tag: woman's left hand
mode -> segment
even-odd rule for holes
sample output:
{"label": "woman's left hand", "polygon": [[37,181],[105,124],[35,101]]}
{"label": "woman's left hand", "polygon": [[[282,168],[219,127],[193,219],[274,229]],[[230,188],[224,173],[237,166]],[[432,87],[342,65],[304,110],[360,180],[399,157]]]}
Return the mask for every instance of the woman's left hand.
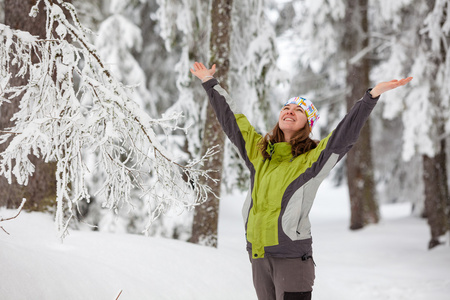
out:
{"label": "woman's left hand", "polygon": [[409,77],[399,80],[392,80],[388,82],[382,82],[378,84],[372,89],[370,93],[373,98],[375,98],[379,96],[383,93],[401,86],[405,85],[413,79],[413,77]]}

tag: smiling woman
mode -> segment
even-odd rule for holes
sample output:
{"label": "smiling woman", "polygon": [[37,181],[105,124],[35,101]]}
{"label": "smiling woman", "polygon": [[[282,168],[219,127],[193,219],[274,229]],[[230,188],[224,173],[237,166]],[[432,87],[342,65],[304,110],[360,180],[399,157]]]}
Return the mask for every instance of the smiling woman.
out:
{"label": "smiling woman", "polygon": [[310,138],[312,127],[318,119],[317,111],[311,102],[299,97],[291,98],[283,107],[279,115],[279,119],[273,130],[264,136],[259,135],[244,115],[239,112],[233,100],[214,78],[215,65],[210,69],[196,62],[191,72],[203,82],[203,86],[209,96],[210,102],[225,133],[238,150],[250,172],[251,183],[249,194],[244,204],[243,213],[246,226],[247,248],[251,260],[254,286],[259,299],[289,299],[306,300],[310,299],[315,277],[315,268],[312,253],[312,240],[309,213],[319,186],[338,161],[342,159],[356,141],[360,131],[375,105],[381,93],[405,84],[413,78],[381,83],[368,90],[342,120],[334,131],[318,143]]}

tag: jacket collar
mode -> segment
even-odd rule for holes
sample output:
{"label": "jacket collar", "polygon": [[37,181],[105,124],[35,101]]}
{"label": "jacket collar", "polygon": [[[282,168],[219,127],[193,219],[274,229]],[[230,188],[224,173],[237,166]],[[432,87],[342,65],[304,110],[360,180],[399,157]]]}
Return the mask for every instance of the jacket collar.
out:
{"label": "jacket collar", "polygon": [[270,156],[269,160],[276,159],[281,161],[282,160],[291,159],[292,157],[291,151],[291,147],[290,143],[285,142],[281,142],[273,144],[269,141],[268,147],[267,147],[266,151]]}

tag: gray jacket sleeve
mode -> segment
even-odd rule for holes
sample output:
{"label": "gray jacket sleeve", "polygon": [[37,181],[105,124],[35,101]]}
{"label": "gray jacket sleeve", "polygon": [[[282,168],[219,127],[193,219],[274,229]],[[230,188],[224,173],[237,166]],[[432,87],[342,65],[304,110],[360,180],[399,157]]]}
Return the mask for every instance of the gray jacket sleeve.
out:
{"label": "gray jacket sleeve", "polygon": [[234,101],[222,87],[218,83],[217,79],[211,79],[202,84],[208,96],[210,102],[215,112],[218,120],[223,130],[230,140],[236,147],[241,156],[244,160],[250,169],[251,161],[258,151],[256,150],[258,141],[261,137],[250,124],[245,116],[240,113],[237,106]]}
{"label": "gray jacket sleeve", "polygon": [[237,114],[237,107],[234,101],[222,87],[218,83],[217,79],[211,79],[202,84],[209,98],[209,100],[216,114],[216,116],[222,128],[231,141],[235,144],[237,139],[240,132],[236,122],[235,114]]}
{"label": "gray jacket sleeve", "polygon": [[349,151],[356,142],[359,136],[360,132],[380,97],[373,98],[370,93],[371,89],[369,89],[360,100],[355,103],[355,104],[341,121],[333,132],[327,144],[327,150],[342,156]]}
{"label": "gray jacket sleeve", "polygon": [[311,166],[305,173],[301,175],[301,181],[305,182],[311,178],[318,176],[323,179],[328,174],[338,161],[340,161],[356,142],[359,136],[360,132],[376,104],[379,97],[373,99],[370,94],[370,90],[368,90],[360,100],[355,103],[355,104],[341,121],[332,133],[321,141],[316,148],[307,153]]}

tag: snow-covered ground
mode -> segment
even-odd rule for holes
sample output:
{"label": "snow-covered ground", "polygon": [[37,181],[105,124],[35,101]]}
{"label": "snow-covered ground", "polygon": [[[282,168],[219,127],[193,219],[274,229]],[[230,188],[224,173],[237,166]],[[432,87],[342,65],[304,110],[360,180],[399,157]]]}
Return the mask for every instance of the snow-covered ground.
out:
{"label": "snow-covered ground", "polygon": [[[21,213],[18,219],[0,223],[11,235],[0,232],[0,300],[39,299],[76,299],[115,300],[121,291],[120,300],[135,299],[256,299],[252,284],[250,265],[245,249],[244,233],[240,211],[244,195],[226,196],[222,201],[218,250],[173,240],[122,234],[112,234],[72,230],[63,244],[57,239],[51,215],[39,213]],[[426,221],[410,216],[410,204],[383,205],[381,209],[383,219],[381,223],[356,232],[348,231],[349,207],[346,188],[335,189],[326,181],[319,190],[311,215],[316,267],[316,281],[313,300],[389,300],[450,299],[450,248],[447,244],[428,252],[426,247],[429,235]],[[0,216],[4,218],[13,215],[15,211],[0,209]]]}

